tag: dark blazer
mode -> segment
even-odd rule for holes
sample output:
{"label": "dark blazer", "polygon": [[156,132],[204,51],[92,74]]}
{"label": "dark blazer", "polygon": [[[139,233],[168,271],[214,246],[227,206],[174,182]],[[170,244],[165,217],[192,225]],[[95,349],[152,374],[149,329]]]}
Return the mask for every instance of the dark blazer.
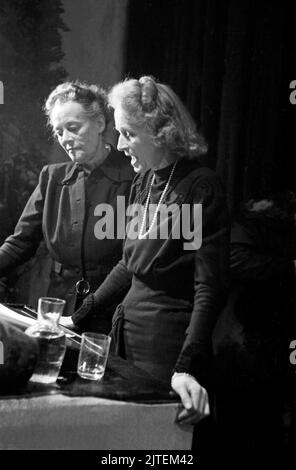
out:
{"label": "dark blazer", "polygon": [[15,229],[14,234],[8,237],[0,249],[0,275],[4,275],[12,268],[28,260],[35,252],[43,236],[50,254],[54,262],[48,294],[60,297],[66,297],[68,291],[82,275],[82,263],[83,263],[92,288],[96,289],[106,276],[121,257],[123,240],[115,237],[99,239],[95,229],[97,223],[103,214],[97,215],[98,205],[109,204],[117,221],[117,196],[125,197],[128,195],[132,179],[134,175],[128,160],[113,149],[111,153],[103,164],[88,175],[85,174],[82,166],[71,162],[45,166],[41,172],[38,185],[27,203]]}

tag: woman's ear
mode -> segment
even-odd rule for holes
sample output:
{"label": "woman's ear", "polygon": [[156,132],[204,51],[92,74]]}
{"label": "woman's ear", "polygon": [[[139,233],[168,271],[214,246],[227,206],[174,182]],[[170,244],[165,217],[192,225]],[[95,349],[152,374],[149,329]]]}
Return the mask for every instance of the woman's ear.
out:
{"label": "woman's ear", "polygon": [[106,122],[104,116],[102,116],[102,115],[98,117],[97,122],[99,130],[99,132],[101,135],[104,131],[106,127]]}

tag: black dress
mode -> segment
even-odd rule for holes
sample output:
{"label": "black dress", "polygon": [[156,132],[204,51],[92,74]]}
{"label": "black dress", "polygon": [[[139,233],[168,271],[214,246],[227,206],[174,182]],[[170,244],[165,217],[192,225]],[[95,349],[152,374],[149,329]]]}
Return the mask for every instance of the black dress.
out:
{"label": "black dress", "polygon": [[[194,374],[201,383],[206,383],[209,363],[211,356],[211,332],[224,302],[227,282],[228,248],[228,216],[220,183],[213,171],[185,159],[178,162],[164,201],[173,211],[163,218],[159,218],[155,227],[159,230],[162,223],[166,224],[168,232],[163,238],[151,234],[142,240],[127,233],[122,260],[113,270],[95,294],[98,323],[102,313],[111,300],[126,291],[125,297],[114,316],[114,323],[119,321],[122,325],[122,341],[120,353],[135,365],[144,369],[156,377],[168,382],[174,370]],[[129,206],[135,208],[137,204],[145,205],[153,174],[151,170],[142,175],[137,175],[132,186]],[[151,190],[151,203],[157,205],[172,170],[171,166],[155,171],[155,180]],[[198,238],[190,244],[189,232],[197,234],[200,213],[195,222],[193,216],[196,204],[202,204],[202,243],[200,247]],[[79,314],[72,317],[75,324],[81,325],[85,318]],[[175,229],[181,220],[180,237]],[[141,216],[136,229],[133,224],[134,233],[139,231]],[[128,223],[129,229],[135,220],[130,217]]]}

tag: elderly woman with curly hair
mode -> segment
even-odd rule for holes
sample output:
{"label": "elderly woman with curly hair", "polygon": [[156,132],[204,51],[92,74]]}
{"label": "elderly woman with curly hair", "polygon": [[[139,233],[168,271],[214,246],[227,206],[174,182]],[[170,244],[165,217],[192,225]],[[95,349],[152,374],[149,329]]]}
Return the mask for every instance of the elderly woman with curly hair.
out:
{"label": "elderly woman with curly hair", "polygon": [[86,299],[83,306],[72,315],[73,324],[80,325],[89,317],[96,318],[98,323],[105,308],[118,296],[126,294],[113,316],[113,339],[117,352],[135,365],[171,385],[180,396],[184,407],[178,417],[185,423],[194,423],[209,413],[208,398],[206,389],[211,358],[211,332],[225,299],[228,251],[228,217],[222,189],[218,179],[212,170],[201,165],[199,157],[206,153],[207,147],[203,138],[196,130],[192,117],[172,89],[148,76],[137,79],[129,79],[114,86],[109,95],[109,101],[114,110],[115,125],[119,133],[118,150],[123,151],[137,172],[131,189],[123,257],[98,290]]}
{"label": "elderly woman with curly hair", "polygon": [[69,162],[47,165],[41,171],[38,185],[29,199],[12,235],[8,237],[0,249],[0,276],[5,276],[13,268],[23,263],[33,256],[41,240],[44,239],[52,260],[49,289],[43,294],[67,299],[66,314],[72,314],[84,293],[100,285],[122,255],[122,240],[109,237],[98,237],[95,228],[99,218],[97,208],[108,203],[117,215],[117,196],[128,196],[133,173],[131,167],[108,142],[106,132],[108,125],[112,118],[108,105],[106,92],[99,85],[76,82],[63,82],[52,91],[46,101],[45,110],[49,124],[57,141],[70,158]]}

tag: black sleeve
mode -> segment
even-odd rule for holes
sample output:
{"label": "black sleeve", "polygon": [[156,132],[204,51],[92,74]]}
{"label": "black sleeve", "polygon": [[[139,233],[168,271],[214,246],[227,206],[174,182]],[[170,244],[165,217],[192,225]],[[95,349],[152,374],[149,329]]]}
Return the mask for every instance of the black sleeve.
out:
{"label": "black sleeve", "polygon": [[120,302],[129,289],[131,284],[132,274],[128,272],[123,259],[122,258],[112,270],[94,294],[90,294],[84,301],[82,306],[72,315],[72,320],[75,326],[81,327],[82,325],[92,317],[93,318],[97,317],[102,320],[104,311],[109,316],[109,311],[111,307]]}
{"label": "black sleeve", "polygon": [[95,306],[101,308],[105,308],[112,304],[116,303],[116,299],[120,299],[127,293],[129,289],[131,284],[132,274],[127,270],[123,257],[112,270],[98,289],[94,294],[94,300]]}
{"label": "black sleeve", "polygon": [[47,166],[42,169],[39,179],[39,183],[29,199],[17,224],[14,233],[6,239],[0,249],[0,276],[6,275],[10,270],[28,260],[36,251],[42,238],[42,221],[43,215],[44,199],[48,178]]}
{"label": "black sleeve", "polygon": [[195,292],[193,309],[189,326],[186,332],[186,338],[174,369],[175,372],[186,372],[194,375],[201,384],[206,384],[208,370],[211,358],[212,348],[211,337],[217,318],[225,303],[227,294],[229,274],[229,246],[230,230],[228,213],[222,189],[219,181],[214,174],[199,177],[194,187],[193,202],[202,204],[202,245],[195,253],[195,273],[194,284]]}

